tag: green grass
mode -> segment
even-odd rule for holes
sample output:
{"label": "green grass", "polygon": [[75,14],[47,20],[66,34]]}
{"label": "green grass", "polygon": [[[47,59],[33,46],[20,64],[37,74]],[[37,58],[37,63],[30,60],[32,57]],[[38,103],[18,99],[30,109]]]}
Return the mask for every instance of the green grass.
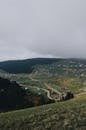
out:
{"label": "green grass", "polygon": [[0,116],[0,130],[86,130],[86,95],[83,97],[76,98],[74,99],[69,101],[56,103],[42,106],[33,108],[18,110],[10,112],[5,113],[1,113]]}

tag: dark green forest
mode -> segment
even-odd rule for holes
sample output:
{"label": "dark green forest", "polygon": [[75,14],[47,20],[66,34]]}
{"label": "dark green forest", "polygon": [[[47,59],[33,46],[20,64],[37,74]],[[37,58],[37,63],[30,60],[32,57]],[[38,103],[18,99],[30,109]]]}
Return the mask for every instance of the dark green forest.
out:
{"label": "dark green forest", "polygon": [[9,111],[7,110],[17,109],[29,107],[41,105],[53,102],[49,100],[46,95],[43,94],[39,95],[36,94],[29,90],[24,90],[26,89],[22,86],[21,86],[17,83],[15,82],[17,81],[11,81],[7,79],[1,78],[0,79],[0,111]]}
{"label": "dark green forest", "polygon": [[10,61],[0,62],[0,69],[4,70],[5,72],[14,73],[31,73],[35,65],[36,65],[51,64],[57,62],[61,60],[62,59],[50,58],[32,58],[34,59],[20,60],[16,60],[12,61],[14,60]]}

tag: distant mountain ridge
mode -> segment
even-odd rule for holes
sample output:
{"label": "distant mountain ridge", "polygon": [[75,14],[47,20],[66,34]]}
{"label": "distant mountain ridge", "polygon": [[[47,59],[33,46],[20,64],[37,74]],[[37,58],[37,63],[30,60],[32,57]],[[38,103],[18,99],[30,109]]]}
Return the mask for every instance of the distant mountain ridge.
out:
{"label": "distant mountain ridge", "polygon": [[12,60],[1,62],[0,63],[0,70],[7,71],[5,72],[12,73],[31,73],[33,69],[33,66],[37,65],[50,64],[57,62],[62,59],[50,58],[33,58],[33,59],[19,60]]}
{"label": "distant mountain ridge", "polygon": [[50,65],[56,63],[60,65],[60,64],[64,64],[65,66],[66,62],[68,64],[75,62],[75,64],[80,65],[81,64],[82,65],[86,65],[86,59],[72,59],[74,58],[68,59],[54,58],[32,58],[34,59],[19,60],[12,60],[1,62],[0,63],[0,71],[5,72],[3,71],[10,73],[16,73],[14,74],[21,73],[29,73],[33,72],[35,66],[38,66],[38,68],[41,64],[43,68],[43,65]]}

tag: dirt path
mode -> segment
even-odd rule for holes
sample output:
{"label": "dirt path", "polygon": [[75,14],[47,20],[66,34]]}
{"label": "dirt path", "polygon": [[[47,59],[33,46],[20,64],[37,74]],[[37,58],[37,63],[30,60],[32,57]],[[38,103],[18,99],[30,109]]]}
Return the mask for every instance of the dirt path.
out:
{"label": "dirt path", "polygon": [[[40,88],[35,86],[32,87],[35,88],[38,90],[42,90],[46,92],[47,96],[50,100],[54,100],[53,99],[50,94],[50,91],[44,88]],[[27,85],[20,84],[20,85],[26,87],[24,88],[28,89]]]}
{"label": "dirt path", "polygon": [[[42,90],[46,92],[48,99],[58,101],[60,100],[60,96],[62,95],[61,92],[60,92],[57,90],[52,88],[52,92],[53,91],[58,94],[59,94],[59,98],[57,99],[56,100],[51,97],[50,91],[44,88],[41,88],[33,86],[33,88],[36,88],[38,90]],[[86,95],[86,92],[82,92],[82,93],[77,94],[76,93],[75,98],[77,98],[81,96]],[[20,84],[22,85],[20,86],[23,86],[27,88],[27,89],[29,88],[25,85]],[[50,87],[47,83],[46,85],[49,87]]]}
{"label": "dirt path", "polygon": [[86,92],[84,92],[74,95],[77,97],[81,96],[86,95]]}
{"label": "dirt path", "polygon": [[51,100],[53,100],[53,99],[50,94],[50,91],[46,89],[40,88],[43,90],[47,93],[47,97]]}
{"label": "dirt path", "polygon": [[54,92],[58,94],[60,96],[61,96],[61,92],[60,92],[57,90],[53,88],[49,85],[46,83],[43,84],[48,88],[49,88]]}
{"label": "dirt path", "polygon": [[[75,97],[77,97],[81,96],[86,95],[86,90],[85,88],[84,92],[78,93],[80,94],[75,95]],[[61,92],[60,92],[57,90],[52,88],[52,90],[58,94],[59,94],[60,97],[62,95]]]}
{"label": "dirt path", "polygon": [[33,81],[40,81],[36,79],[35,79],[30,76],[28,77]]}

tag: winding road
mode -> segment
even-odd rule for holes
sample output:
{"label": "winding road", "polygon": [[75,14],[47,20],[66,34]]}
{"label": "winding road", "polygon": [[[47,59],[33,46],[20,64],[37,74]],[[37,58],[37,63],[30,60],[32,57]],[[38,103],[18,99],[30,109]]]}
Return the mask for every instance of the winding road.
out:
{"label": "winding road", "polygon": [[[47,88],[41,88],[33,86],[33,88],[37,88],[36,89],[45,91],[47,95],[48,99],[52,100],[59,101],[62,94],[62,93],[57,90],[53,88],[49,85],[46,83],[44,83],[44,86]],[[56,99],[56,100],[51,97],[50,89],[53,93],[54,92],[59,95],[58,99]],[[86,95],[86,90],[85,88],[84,92],[80,93],[75,95],[75,97],[80,97],[78,96]],[[40,81],[36,79],[35,79],[30,76],[29,78],[33,81]],[[26,85],[20,84],[21,85],[27,88],[28,88]]]}

